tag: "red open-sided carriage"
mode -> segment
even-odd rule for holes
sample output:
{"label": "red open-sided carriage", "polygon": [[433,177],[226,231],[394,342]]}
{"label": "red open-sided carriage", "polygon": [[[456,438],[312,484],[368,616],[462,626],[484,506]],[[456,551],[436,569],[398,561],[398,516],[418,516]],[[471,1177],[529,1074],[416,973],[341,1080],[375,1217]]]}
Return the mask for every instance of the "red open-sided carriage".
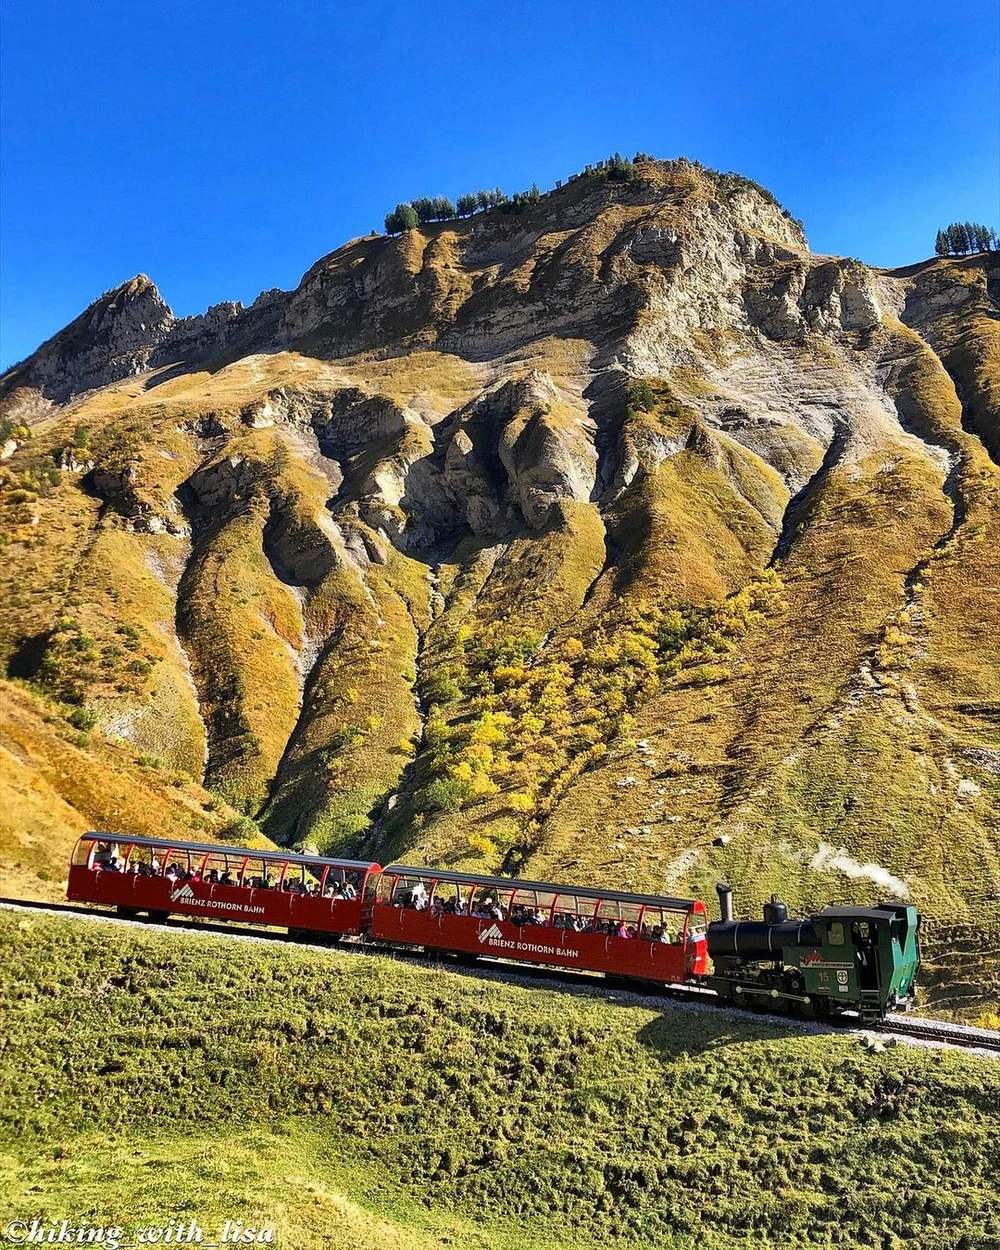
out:
{"label": "red open-sided carriage", "polygon": [[701,901],[482,876],[395,864],[383,869],[373,883],[375,891],[369,931],[373,938],[439,950],[566,967],[676,984],[707,973],[706,908]]}
{"label": "red open-sided carriage", "polygon": [[145,912],[160,920],[172,913],[231,920],[317,932],[360,936],[363,931],[363,910],[371,876],[380,872],[378,863],[333,859],[285,852],[226,847],[102,833],[86,833],[79,839],[72,858],[67,895],[68,899],[113,905],[125,916]]}

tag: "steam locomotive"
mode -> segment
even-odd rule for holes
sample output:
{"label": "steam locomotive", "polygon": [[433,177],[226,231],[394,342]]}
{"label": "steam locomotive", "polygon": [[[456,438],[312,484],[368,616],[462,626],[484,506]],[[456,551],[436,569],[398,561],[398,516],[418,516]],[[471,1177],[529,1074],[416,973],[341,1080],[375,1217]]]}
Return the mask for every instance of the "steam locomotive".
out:
{"label": "steam locomotive", "polygon": [[823,1017],[851,1010],[865,1019],[882,1019],[887,1013],[907,1010],[913,1005],[919,962],[919,919],[915,905],[890,902],[871,907],[829,906],[806,920],[789,920],[786,906],[775,898],[764,906],[762,921],[733,919],[732,887],[717,885],[722,920],[708,925],[708,949],[714,972],[704,980],[722,999],[754,1006],[778,1001],[798,1005],[804,1013]]}
{"label": "steam locomotive", "polygon": [[502,878],[398,864],[390,865],[265,850],[93,832],[82,835],[72,855],[67,898],[115,907],[122,916],[164,921],[173,914],[283,927],[302,940],[339,940],[345,937],[390,948],[417,948],[465,959],[487,958],[596,972],[649,985],[709,988],[723,1000],[754,1007],[823,1017],[851,1011],[868,1020],[911,1007],[918,968],[918,915],[912,904],[882,903],[875,907],[830,906],[806,920],[789,920],[784,904],[772,898],[761,921],[734,919],[730,886],[718,886],[721,920],[711,922],[702,900],[629,893],[610,889]]}

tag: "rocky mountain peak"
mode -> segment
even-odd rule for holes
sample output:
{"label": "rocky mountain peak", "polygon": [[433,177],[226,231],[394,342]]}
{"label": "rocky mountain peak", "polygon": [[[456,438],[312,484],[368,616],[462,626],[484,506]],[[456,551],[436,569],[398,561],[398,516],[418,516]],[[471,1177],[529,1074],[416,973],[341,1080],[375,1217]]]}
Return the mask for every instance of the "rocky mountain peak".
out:
{"label": "rocky mountain peak", "polygon": [[717,301],[718,290],[739,280],[746,267],[799,258],[807,248],[801,227],[762,187],[736,175],[714,173],[688,161],[637,162],[633,179],[615,182],[599,169],[574,177],[514,214],[496,210],[429,224],[395,237],[376,236],[354,240],[313,264],[294,292],[266,291],[247,310],[238,302],[219,303],[198,316],[176,319],[152,281],[142,273],[101,296],[78,318],[0,380],[0,398],[18,388],[35,389],[44,400],[61,403],[79,393],[161,366],[199,363],[224,354],[292,348],[323,358],[424,344],[476,358],[517,347],[549,332],[581,334],[614,348],[653,311],[679,331],[700,324]]}
{"label": "rocky mountain peak", "polygon": [[101,340],[111,348],[126,347],[131,337],[135,336],[137,342],[150,339],[170,329],[175,319],[171,310],[150,278],[144,274],[139,274],[100,297],[83,315],[85,326],[80,329],[91,339],[94,346]]}

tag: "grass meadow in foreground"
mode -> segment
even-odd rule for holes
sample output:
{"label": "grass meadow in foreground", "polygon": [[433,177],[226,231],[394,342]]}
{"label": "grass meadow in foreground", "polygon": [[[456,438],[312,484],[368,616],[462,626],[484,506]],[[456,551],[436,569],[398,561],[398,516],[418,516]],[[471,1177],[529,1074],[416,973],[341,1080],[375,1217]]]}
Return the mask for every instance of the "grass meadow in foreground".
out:
{"label": "grass meadow in foreground", "polygon": [[280,1247],[397,1250],[443,1245],[469,1250],[628,1246],[710,1250],[817,1246],[907,1250],[983,1250],[1000,1245],[994,1181],[1000,1162],[1000,1065],[960,1053],[898,1046],[873,1055],[850,1036],[822,1034],[622,995],[512,984],[374,955],[251,943],[217,935],[117,927],[102,921],[0,912],[0,1006],[7,1036],[0,1052],[0,1207],[8,1218],[54,1217],[133,1227],[193,1218],[214,1234],[226,1218],[273,1224]]}

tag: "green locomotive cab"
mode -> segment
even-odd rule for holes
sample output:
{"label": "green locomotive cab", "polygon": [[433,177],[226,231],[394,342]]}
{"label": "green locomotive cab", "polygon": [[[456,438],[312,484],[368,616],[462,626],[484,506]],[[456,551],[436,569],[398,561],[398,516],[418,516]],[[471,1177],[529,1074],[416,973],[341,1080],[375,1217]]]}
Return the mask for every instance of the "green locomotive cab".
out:
{"label": "green locomotive cab", "polygon": [[919,920],[915,906],[907,904],[881,903],[874,907],[827,907],[811,919],[817,943],[784,951],[785,970],[797,970],[806,994],[815,999],[826,999],[833,1012],[847,1005],[864,1017],[882,1018],[889,1012],[908,1010],[913,1004],[919,960],[918,941]]}
{"label": "green locomotive cab", "polygon": [[913,904],[883,903],[871,907],[829,906],[805,921],[788,921],[785,906],[774,899],[764,907],[764,921],[733,921],[727,888],[720,886],[723,920],[708,926],[708,944],[714,970],[706,982],[724,998],[749,1005],[769,1005],[821,1016],[851,1010],[866,1019],[881,1019],[891,1012],[908,1010],[913,1004],[919,961],[919,917]]}

